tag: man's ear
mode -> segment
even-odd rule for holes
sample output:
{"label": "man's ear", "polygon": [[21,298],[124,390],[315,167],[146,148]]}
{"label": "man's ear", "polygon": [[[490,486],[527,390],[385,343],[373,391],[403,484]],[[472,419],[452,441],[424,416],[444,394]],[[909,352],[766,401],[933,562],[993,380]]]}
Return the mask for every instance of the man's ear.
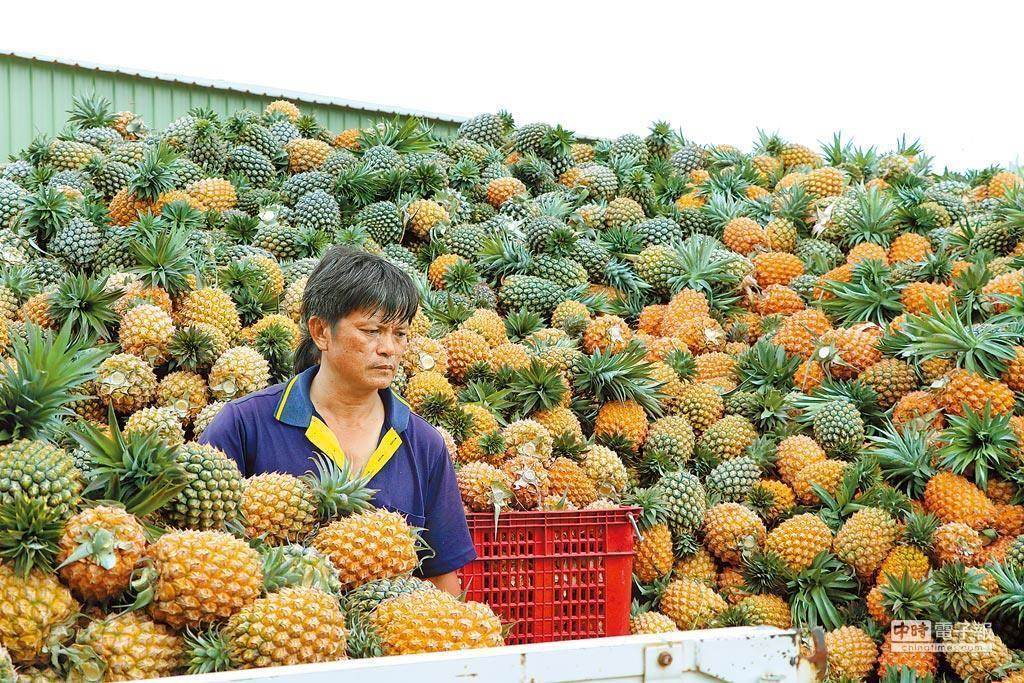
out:
{"label": "man's ear", "polygon": [[331,328],[324,320],[316,316],[311,316],[307,324],[310,335],[317,347],[322,351],[327,350],[329,346]]}

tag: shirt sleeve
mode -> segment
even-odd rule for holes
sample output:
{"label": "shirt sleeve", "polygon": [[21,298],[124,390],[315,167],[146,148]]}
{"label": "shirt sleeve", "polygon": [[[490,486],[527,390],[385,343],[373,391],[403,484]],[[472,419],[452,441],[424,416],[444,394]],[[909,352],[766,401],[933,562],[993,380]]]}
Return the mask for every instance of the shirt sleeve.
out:
{"label": "shirt sleeve", "polygon": [[236,406],[231,402],[224,406],[213,420],[198,438],[199,443],[213,446],[223,451],[234,460],[243,476],[249,476],[250,469],[246,465],[246,437],[244,427]]}
{"label": "shirt sleeve", "polygon": [[458,488],[452,461],[443,442],[439,440],[439,450],[433,459],[433,466],[428,481],[428,490],[426,495],[424,540],[433,551],[433,555],[423,561],[420,572],[424,577],[438,576],[460,569],[477,557],[468,527],[463,504]]}

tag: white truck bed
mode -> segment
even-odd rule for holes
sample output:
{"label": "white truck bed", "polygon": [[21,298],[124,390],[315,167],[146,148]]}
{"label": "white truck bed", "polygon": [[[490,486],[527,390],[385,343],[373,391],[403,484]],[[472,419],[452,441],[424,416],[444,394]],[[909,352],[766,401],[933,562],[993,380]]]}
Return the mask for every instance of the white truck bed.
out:
{"label": "white truck bed", "polygon": [[797,633],[768,627],[743,627],[657,635],[621,637],[485,649],[451,653],[400,656],[159,679],[160,683],[363,683],[607,683],[643,683],[651,681],[758,683],[808,683],[814,680],[813,666],[800,659]]}

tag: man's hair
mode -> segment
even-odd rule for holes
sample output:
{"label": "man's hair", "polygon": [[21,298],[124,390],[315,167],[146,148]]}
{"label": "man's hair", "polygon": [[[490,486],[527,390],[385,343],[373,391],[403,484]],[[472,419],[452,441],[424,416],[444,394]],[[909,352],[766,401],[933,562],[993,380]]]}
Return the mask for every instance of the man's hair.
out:
{"label": "man's hair", "polygon": [[419,293],[415,284],[405,272],[385,259],[357,249],[337,245],[328,249],[309,276],[303,295],[301,311],[303,335],[294,357],[295,372],[300,372],[320,362],[320,351],[308,332],[308,320],[315,315],[333,328],[338,321],[352,313],[360,311],[373,315],[379,314],[385,322],[411,322],[419,306]]}

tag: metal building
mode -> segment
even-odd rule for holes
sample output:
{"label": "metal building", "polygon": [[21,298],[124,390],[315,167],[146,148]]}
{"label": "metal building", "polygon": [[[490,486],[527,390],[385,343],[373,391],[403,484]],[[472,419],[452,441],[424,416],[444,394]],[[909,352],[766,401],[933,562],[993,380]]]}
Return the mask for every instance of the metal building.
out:
{"label": "metal building", "polygon": [[304,93],[219,81],[212,81],[63,60],[17,52],[0,52],[0,161],[27,146],[32,139],[41,134],[53,135],[62,128],[74,95],[95,93],[110,98],[116,110],[130,110],[142,116],[148,126],[162,128],[193,106],[203,106],[225,115],[244,107],[259,111],[274,99],[287,99],[299,105],[305,113],[314,114],[323,125],[334,131],[363,126],[394,115],[417,116],[432,124],[437,132],[453,132],[462,119],[443,115]]}

